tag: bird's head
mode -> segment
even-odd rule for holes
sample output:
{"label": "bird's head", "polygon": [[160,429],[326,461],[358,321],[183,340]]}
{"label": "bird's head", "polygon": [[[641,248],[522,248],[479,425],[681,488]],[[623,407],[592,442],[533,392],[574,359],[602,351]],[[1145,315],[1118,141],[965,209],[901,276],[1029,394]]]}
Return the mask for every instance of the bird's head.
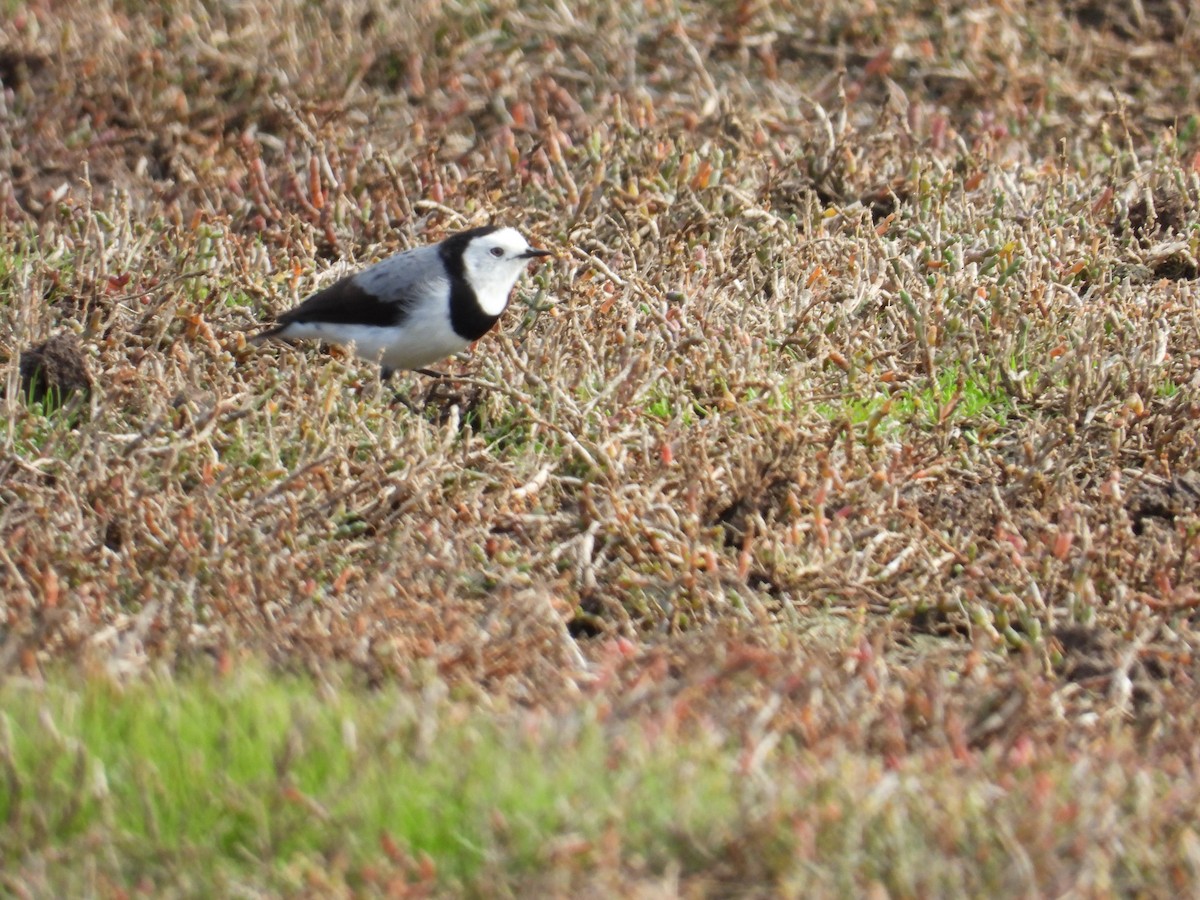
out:
{"label": "bird's head", "polygon": [[462,248],[463,273],[485,311],[490,314],[499,314],[506,304],[509,292],[530,261],[551,255],[549,251],[535,248],[514,228],[504,227],[493,230],[481,229],[466,240]]}

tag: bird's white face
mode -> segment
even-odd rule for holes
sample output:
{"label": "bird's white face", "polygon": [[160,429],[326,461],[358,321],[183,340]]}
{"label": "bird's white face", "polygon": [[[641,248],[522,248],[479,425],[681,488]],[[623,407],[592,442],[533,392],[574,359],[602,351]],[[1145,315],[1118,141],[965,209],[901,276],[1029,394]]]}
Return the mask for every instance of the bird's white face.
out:
{"label": "bird's white face", "polygon": [[517,279],[531,260],[549,255],[547,251],[532,248],[523,236],[514,228],[506,227],[472,240],[463,252],[464,275],[473,288],[484,312],[490,315],[499,315],[507,304],[509,294]]}

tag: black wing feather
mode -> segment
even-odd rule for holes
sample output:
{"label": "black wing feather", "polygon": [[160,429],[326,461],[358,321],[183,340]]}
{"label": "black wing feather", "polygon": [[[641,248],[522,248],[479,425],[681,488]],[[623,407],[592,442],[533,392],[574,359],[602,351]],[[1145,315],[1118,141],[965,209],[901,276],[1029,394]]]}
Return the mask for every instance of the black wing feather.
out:
{"label": "black wing feather", "polygon": [[384,327],[392,327],[400,324],[407,318],[408,310],[402,300],[394,299],[384,300],[359,286],[354,276],[348,276],[313,294],[296,307],[277,316],[277,324],[281,327],[294,323],[311,321],[338,324],[354,324]]}

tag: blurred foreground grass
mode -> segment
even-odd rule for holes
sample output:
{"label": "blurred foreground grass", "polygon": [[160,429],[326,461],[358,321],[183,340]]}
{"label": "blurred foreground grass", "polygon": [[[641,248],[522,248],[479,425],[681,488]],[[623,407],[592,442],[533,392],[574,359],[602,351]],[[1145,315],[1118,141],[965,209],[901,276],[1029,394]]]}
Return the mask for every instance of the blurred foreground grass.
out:
{"label": "blurred foreground grass", "polygon": [[313,686],[309,680],[244,671],[233,677],[152,678],[132,686],[65,677],[44,688],[10,681],[3,689],[3,788],[0,795],[5,881],[13,893],[79,895],[98,871],[110,886],[147,884],[195,895],[227,895],[254,887],[288,890],[381,886],[396,877],[460,887],[499,877],[510,884],[553,862],[555,853],[592,854],[608,828],[621,827],[620,845],[661,863],[679,847],[711,845],[737,811],[732,771],[705,742],[648,741],[634,731],[610,742],[589,709],[558,717],[516,710],[493,715],[444,700],[436,689],[417,696],[389,689],[374,693]]}
{"label": "blurred foreground grass", "polygon": [[449,700],[433,681],[421,696],[389,689],[368,693],[245,668],[228,676],[152,677],[122,688],[104,679],[62,678],[45,687],[10,680],[0,690],[0,853],[3,890],[14,896],[120,895],[230,896],[257,893],[341,895],[388,893],[501,895],[680,888],[690,891],[834,896],[884,889],[890,896],[999,895],[1078,886],[1095,895],[1167,894],[1193,881],[1200,866],[1196,785],[1136,762],[1136,748],[1121,738],[1090,753],[1038,750],[1029,742],[969,759],[934,753],[885,762],[872,753],[807,751],[789,743],[743,743],[667,716],[620,722],[593,703],[557,715],[509,707],[489,710]]}

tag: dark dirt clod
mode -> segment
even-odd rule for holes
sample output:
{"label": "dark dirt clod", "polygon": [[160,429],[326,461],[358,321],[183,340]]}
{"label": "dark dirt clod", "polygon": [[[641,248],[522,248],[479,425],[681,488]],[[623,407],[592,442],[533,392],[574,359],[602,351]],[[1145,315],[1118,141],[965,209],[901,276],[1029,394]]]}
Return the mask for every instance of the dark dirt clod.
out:
{"label": "dark dirt clod", "polygon": [[1067,5],[1067,10],[1085,26],[1110,32],[1116,36],[1128,40],[1162,39],[1171,40],[1183,32],[1189,17],[1187,0],[1150,0],[1137,4],[1131,4],[1115,0],[1077,0]]}
{"label": "dark dirt clod", "polygon": [[1179,516],[1200,513],[1200,473],[1186,472],[1175,477],[1165,485],[1147,485],[1131,499],[1129,506],[1134,534],[1141,535],[1147,519],[1156,519],[1169,526]]}
{"label": "dark dirt clod", "polygon": [[863,194],[860,199],[863,205],[869,209],[873,222],[877,223],[891,215],[902,205],[910,199],[911,192],[901,179],[894,183],[885,185],[873,189]]}
{"label": "dark dirt clod", "polygon": [[1114,669],[1119,652],[1119,642],[1113,634],[1102,629],[1080,625],[1070,625],[1057,628],[1052,636],[1061,649],[1062,656],[1061,671],[1065,678],[1075,681],[1081,681],[1100,676],[1108,676]]}
{"label": "dark dirt clod", "polygon": [[[1183,197],[1176,190],[1169,188],[1155,188],[1152,193],[1153,207],[1144,195],[1130,205],[1128,213],[1128,226],[1137,238],[1146,238],[1158,233],[1173,233],[1182,229],[1186,220],[1186,210]],[[1122,220],[1114,223],[1114,230],[1118,233],[1123,233],[1125,224]]]}
{"label": "dark dirt clod", "polygon": [[1168,253],[1159,258],[1154,260],[1151,269],[1155,277],[1175,281],[1192,281],[1200,277],[1200,269],[1194,260],[1184,253]]}
{"label": "dark dirt clod", "polygon": [[75,338],[71,334],[59,333],[36,347],[22,351],[19,362],[22,391],[32,402],[42,402],[49,394],[56,394],[61,402],[77,393],[86,398],[90,393],[92,381],[85,358]]}
{"label": "dark dirt clod", "polygon": [[119,521],[114,520],[107,523],[104,535],[104,545],[109,549],[115,551],[119,551],[125,541],[125,529]]}

